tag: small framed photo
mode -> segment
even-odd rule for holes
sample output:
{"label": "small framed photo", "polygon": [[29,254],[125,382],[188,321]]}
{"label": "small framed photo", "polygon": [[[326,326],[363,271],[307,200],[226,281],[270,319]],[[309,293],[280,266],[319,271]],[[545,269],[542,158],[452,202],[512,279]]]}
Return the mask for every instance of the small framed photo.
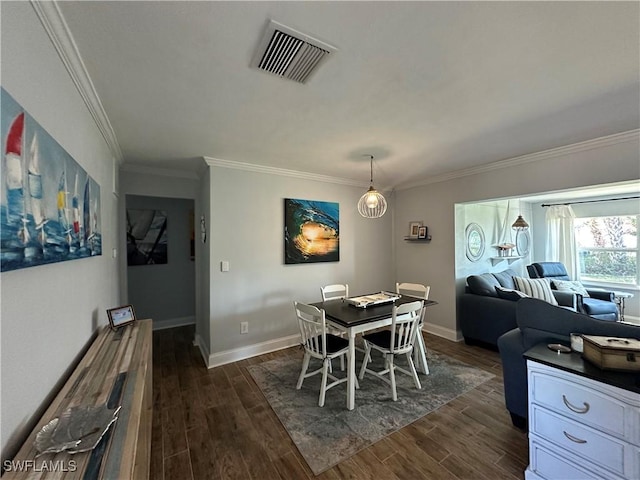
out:
{"label": "small framed photo", "polygon": [[134,310],[132,305],[126,305],[106,310],[109,320],[110,325],[112,329],[116,329],[127,325],[133,323],[136,319]]}
{"label": "small framed photo", "polygon": [[420,226],[418,230],[418,239],[426,239],[427,237],[427,226]]}
{"label": "small framed photo", "polygon": [[422,222],[421,222],[415,221],[417,222],[410,222],[410,227],[409,238],[418,238],[419,233],[419,229],[422,225]]}

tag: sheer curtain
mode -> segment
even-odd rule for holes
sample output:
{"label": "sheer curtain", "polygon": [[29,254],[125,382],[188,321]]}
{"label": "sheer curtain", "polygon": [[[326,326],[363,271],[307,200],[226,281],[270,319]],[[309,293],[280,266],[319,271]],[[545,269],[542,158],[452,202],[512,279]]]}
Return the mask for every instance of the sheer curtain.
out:
{"label": "sheer curtain", "polygon": [[577,266],[575,242],[574,229],[574,221],[575,215],[570,205],[557,205],[548,207],[546,214],[547,230],[546,261],[558,261],[564,264],[569,275],[572,280],[577,279]]}

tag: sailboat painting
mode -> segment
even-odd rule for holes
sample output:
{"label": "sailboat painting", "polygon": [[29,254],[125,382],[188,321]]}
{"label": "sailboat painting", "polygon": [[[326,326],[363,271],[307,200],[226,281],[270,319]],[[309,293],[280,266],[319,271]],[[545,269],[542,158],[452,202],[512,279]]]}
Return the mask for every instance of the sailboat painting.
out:
{"label": "sailboat painting", "polygon": [[0,117],[1,150],[0,213],[0,268],[2,272],[46,264],[100,255],[102,251],[100,223],[100,189],[97,183],[4,89],[0,87],[0,100],[2,107]]}

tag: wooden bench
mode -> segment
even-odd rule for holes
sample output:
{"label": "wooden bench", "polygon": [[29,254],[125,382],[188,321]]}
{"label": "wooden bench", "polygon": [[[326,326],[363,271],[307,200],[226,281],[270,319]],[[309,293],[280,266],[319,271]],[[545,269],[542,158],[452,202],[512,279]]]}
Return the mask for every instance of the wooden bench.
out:
{"label": "wooden bench", "polygon": [[[152,413],[152,320],[141,320],[115,331],[104,326],[64,386],[51,404],[14,459],[3,463],[6,471],[3,480],[35,478],[40,480],[63,479],[144,479],[149,477],[151,441]],[[42,427],[71,407],[82,405],[101,405],[105,403],[111,409],[121,405],[117,420],[108,430],[96,447],[91,451],[72,454],[66,452],[45,454],[37,457],[34,441]]]}

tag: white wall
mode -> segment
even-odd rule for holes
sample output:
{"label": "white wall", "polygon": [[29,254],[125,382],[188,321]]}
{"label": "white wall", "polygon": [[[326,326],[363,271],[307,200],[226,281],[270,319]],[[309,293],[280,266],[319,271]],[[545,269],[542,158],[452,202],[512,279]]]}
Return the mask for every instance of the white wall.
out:
{"label": "white wall", "polygon": [[410,221],[423,220],[433,238],[429,244],[415,245],[400,241],[395,243],[396,267],[396,277],[405,281],[413,281],[431,285],[430,298],[439,302],[437,306],[430,307],[427,314],[427,330],[445,334],[457,331],[456,312],[456,237],[464,234],[455,223],[455,204],[461,203],[502,198],[516,198],[537,193],[640,179],[640,143],[637,135],[623,137],[625,141],[612,141],[592,142],[573,148],[568,148],[535,157],[534,161],[506,162],[504,168],[480,170],[471,175],[407,189],[396,192],[395,237],[400,238],[405,235]]}
{"label": "white wall", "polygon": [[101,201],[102,256],[1,273],[1,437],[3,459],[14,452],[17,444],[31,427],[30,423],[43,402],[99,326],[107,323],[106,309],[118,305],[118,268],[110,253],[117,243],[117,201],[112,193],[113,177],[113,162],[112,155],[38,19],[29,2],[1,2],[2,85],[22,106],[99,184]]}
{"label": "white wall", "polygon": [[[320,286],[332,283],[348,283],[352,294],[373,292],[394,287],[391,239],[391,212],[380,219],[364,219],[357,212],[357,201],[366,189],[274,174],[240,170],[212,165],[210,169],[211,186],[210,215],[210,346],[210,364],[221,363],[255,346],[298,335],[292,301],[315,302],[320,300]],[[340,205],[340,262],[288,265],[284,265],[284,197],[336,202]],[[249,321],[249,334],[240,335],[240,321]],[[222,259],[230,262],[230,272],[221,272],[219,266]]]}
{"label": "white wall", "polygon": [[[499,272],[508,268],[520,275],[527,276],[526,267],[535,253],[531,250],[525,257],[518,259],[499,259],[499,254],[495,246],[500,243],[507,243],[516,244],[516,233],[511,226],[519,214],[528,220],[530,216],[531,209],[529,204],[512,200],[501,200],[497,201],[457,205],[455,222],[456,264],[457,278],[465,278],[470,275],[487,272]],[[483,257],[474,262],[468,259],[466,255],[466,228],[471,223],[476,223],[483,229],[485,238],[485,248]],[[511,252],[511,256],[517,256],[517,251],[515,247]]]}
{"label": "white wall", "polygon": [[[201,177],[197,191],[196,212],[196,220],[199,224],[196,245],[196,336],[195,340],[201,351],[206,365],[209,361],[210,341],[210,317],[209,313],[210,301],[211,272],[213,268],[210,259],[211,232],[213,231],[211,220],[211,175],[208,167]],[[202,226],[200,222],[203,218],[206,238],[202,238]]]}

